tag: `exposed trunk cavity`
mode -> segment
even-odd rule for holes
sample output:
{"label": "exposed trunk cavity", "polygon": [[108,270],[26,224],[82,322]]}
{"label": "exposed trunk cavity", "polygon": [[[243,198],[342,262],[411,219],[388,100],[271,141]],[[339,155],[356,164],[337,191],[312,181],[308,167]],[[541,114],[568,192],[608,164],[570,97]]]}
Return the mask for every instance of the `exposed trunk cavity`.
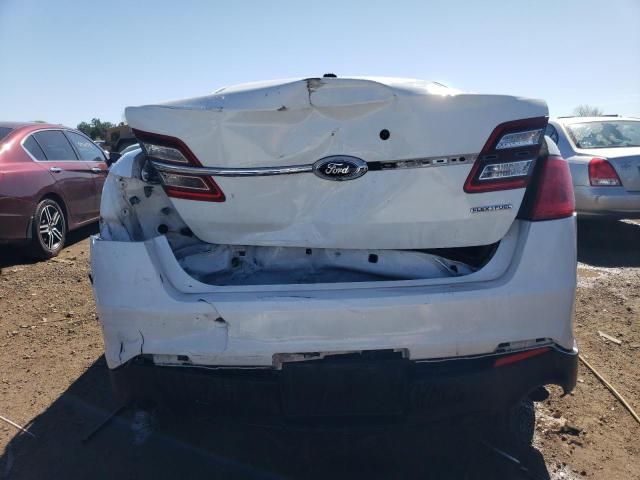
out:
{"label": "exposed trunk cavity", "polygon": [[101,224],[101,237],[107,240],[122,241],[144,241],[160,235],[165,235],[178,262],[185,272],[202,283],[219,286],[306,284],[411,280],[458,277],[470,274],[482,267],[493,255],[498,244],[476,247],[424,250],[339,249],[214,244],[202,241],[194,235],[177,212],[161,187],[155,183],[153,172],[147,170],[144,155],[131,155],[124,158],[112,169],[104,188]]}
{"label": "exposed trunk cavity", "polygon": [[[470,264],[426,252],[393,250],[352,250],[281,247],[232,246],[201,243],[174,251],[181,266],[191,276],[204,283],[214,285],[267,285],[360,282],[444,278],[462,276],[472,273],[477,269]],[[479,249],[476,263],[484,260],[481,255],[486,257],[489,251]]]}

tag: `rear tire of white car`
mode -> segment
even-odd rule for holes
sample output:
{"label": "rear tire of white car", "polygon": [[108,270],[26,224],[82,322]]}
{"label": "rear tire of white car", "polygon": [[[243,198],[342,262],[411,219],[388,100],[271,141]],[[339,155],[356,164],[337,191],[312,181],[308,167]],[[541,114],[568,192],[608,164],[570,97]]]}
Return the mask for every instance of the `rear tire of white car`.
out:
{"label": "rear tire of white car", "polygon": [[492,427],[492,435],[497,442],[506,445],[512,445],[518,447],[526,447],[532,445],[535,432],[536,415],[534,402],[530,398],[526,398],[507,412],[494,419],[495,422]]}

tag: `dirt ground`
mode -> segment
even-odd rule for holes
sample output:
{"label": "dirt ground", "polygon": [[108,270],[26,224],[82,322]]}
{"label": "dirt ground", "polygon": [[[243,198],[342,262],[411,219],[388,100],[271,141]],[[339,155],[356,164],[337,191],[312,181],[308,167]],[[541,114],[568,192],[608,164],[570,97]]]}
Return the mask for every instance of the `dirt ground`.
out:
{"label": "dirt ground", "polygon": [[[215,420],[197,410],[176,418],[142,410],[125,410],[89,440],[85,437],[119,405],[111,397],[99,326],[89,282],[88,242],[89,228],[73,235],[71,244],[57,259],[32,264],[20,258],[14,250],[0,249],[0,414],[28,428],[34,438],[0,420],[0,479],[79,478],[329,478],[430,478],[640,479],[640,427],[606,388],[581,363],[577,387],[571,395],[563,397],[553,388],[549,399],[538,405],[535,447],[523,450],[504,449],[521,461],[521,468],[460,427],[414,429],[407,427],[354,433],[281,431],[254,424],[237,424]],[[579,223],[579,281],[576,306],[575,327],[582,355],[640,412],[640,225],[629,222]],[[602,338],[599,330],[619,340],[620,344]]]}

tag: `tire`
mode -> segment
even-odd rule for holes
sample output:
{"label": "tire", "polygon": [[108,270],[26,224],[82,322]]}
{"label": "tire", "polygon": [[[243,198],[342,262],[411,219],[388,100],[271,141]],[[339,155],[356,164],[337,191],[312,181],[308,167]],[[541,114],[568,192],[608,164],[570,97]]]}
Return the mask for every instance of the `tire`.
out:
{"label": "tire", "polygon": [[494,438],[500,443],[521,447],[526,447],[532,445],[534,439],[536,418],[534,401],[529,398],[526,398],[508,411],[496,418],[492,429]]}
{"label": "tire", "polygon": [[27,253],[31,256],[38,259],[48,259],[57,256],[65,244],[67,227],[65,214],[63,209],[59,203],[51,199],[44,199],[36,206],[32,228],[32,239]]}

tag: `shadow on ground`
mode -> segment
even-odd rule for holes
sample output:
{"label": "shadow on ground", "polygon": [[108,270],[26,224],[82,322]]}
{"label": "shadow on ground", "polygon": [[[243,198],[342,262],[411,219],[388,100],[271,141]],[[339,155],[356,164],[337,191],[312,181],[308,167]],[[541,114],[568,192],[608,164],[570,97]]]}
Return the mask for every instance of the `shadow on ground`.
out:
{"label": "shadow on ground", "polygon": [[578,224],[578,261],[589,265],[601,267],[640,267],[640,222],[604,220],[587,220],[579,219]]}
{"label": "shadow on ground", "polygon": [[549,478],[542,454],[531,447],[516,454],[534,475],[526,477],[510,462],[485,447],[466,428],[449,425],[445,428],[399,427],[353,433],[286,430],[226,420],[202,409],[182,411],[175,415],[127,408],[86,442],[82,440],[118,406],[111,396],[105,361],[101,357],[28,427],[38,438],[19,433],[12,439],[0,461],[0,477],[9,479],[76,478],[108,479],[221,478],[372,478],[499,479]]}
{"label": "shadow on ground", "polygon": [[[0,268],[6,268],[18,265],[31,264],[40,261],[29,257],[27,252],[28,246],[24,246],[20,247],[8,245],[0,245]],[[83,240],[91,235],[98,233],[98,223],[96,222],[68,233],[65,247],[69,247]]]}

